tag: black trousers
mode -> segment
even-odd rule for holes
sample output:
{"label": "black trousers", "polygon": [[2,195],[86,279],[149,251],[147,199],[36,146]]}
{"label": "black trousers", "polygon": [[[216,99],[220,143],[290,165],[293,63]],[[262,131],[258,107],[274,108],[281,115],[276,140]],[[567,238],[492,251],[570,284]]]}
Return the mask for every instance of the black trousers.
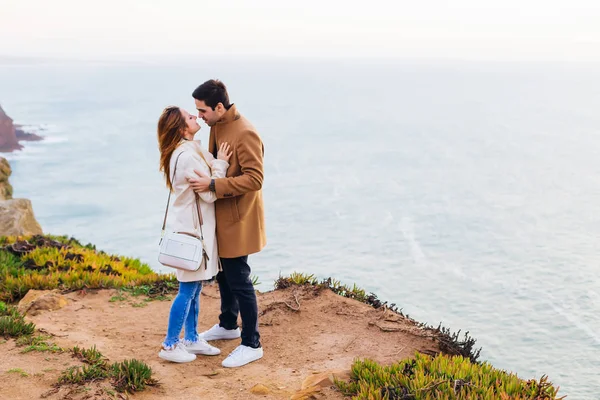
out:
{"label": "black trousers", "polygon": [[241,338],[242,340],[241,344],[250,347],[257,348],[261,346],[260,341],[260,335],[258,331],[258,310],[256,294],[250,277],[251,269],[247,262],[248,256],[233,258],[221,258],[222,270],[218,273],[216,278],[219,286],[221,302],[220,326],[226,329],[236,329],[238,326],[237,322],[238,314],[241,314],[242,324]]}

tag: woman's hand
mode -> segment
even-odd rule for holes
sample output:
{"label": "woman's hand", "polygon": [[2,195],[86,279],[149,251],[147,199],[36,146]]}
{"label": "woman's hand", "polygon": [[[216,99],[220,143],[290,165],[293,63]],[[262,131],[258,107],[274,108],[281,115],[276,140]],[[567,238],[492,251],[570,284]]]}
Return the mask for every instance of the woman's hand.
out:
{"label": "woman's hand", "polygon": [[229,160],[232,154],[232,152],[230,152],[230,148],[229,143],[225,142],[220,145],[217,155],[218,160],[225,160],[223,161],[229,162]]}

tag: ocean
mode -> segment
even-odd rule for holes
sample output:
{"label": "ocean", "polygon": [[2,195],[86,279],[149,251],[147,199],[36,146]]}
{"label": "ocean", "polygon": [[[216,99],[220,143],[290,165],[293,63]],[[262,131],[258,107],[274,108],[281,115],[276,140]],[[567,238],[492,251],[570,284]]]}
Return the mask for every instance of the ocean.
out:
{"label": "ocean", "polygon": [[[166,271],[155,259],[167,192],[158,167],[156,123],[163,107],[173,104],[194,111],[191,91],[206,79],[219,77],[227,84],[233,103],[259,130],[265,145],[265,198],[268,247],[249,259],[263,290],[271,290],[276,277],[298,271],[354,283],[392,303],[417,320],[469,332],[483,349],[481,358],[526,379],[546,375],[571,399],[596,399],[600,390],[600,129],[600,70],[597,66],[572,64],[386,60],[218,59],[182,60],[166,59],[143,63],[79,62],[0,63],[0,104],[15,121],[46,137],[42,142],[26,143],[23,151],[4,155],[12,163],[14,196],[31,199],[37,219],[46,233],[71,235],[108,252],[141,258],[157,270]],[[206,145],[209,130],[205,125],[197,135]]]}

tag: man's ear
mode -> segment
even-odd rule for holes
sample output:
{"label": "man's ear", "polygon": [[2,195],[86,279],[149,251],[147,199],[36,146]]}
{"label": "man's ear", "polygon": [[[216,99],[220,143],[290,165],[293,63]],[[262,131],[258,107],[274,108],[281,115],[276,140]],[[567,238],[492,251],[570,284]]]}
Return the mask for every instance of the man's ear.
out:
{"label": "man's ear", "polygon": [[223,104],[220,102],[219,102],[216,107],[216,111],[220,113],[223,112],[225,112],[225,108]]}

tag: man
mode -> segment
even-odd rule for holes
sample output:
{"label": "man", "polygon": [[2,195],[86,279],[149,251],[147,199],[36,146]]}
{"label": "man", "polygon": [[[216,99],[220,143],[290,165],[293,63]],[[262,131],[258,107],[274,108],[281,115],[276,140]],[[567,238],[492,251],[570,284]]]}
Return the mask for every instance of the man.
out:
{"label": "man", "polygon": [[[210,128],[208,149],[216,158],[217,150],[222,143],[228,143],[233,151],[229,161],[230,165],[225,178],[212,179],[196,171],[199,177],[191,178],[190,182],[193,189],[198,192],[210,190],[214,192],[218,199],[215,204],[218,246],[222,269],[217,275],[221,299],[221,313],[219,317],[220,322],[199,335],[205,340],[234,339],[241,337],[241,344],[221,363],[225,367],[238,367],[262,358],[263,354],[258,327],[258,311],[256,295],[250,276],[250,268],[247,255],[259,252],[266,245],[266,236],[264,223],[264,211],[262,195],[264,149],[262,141],[254,128],[237,110],[235,105],[230,103],[225,85],[217,80],[210,80],[197,87],[193,93],[198,114]],[[242,317],[242,335],[237,324],[238,312]]]}

